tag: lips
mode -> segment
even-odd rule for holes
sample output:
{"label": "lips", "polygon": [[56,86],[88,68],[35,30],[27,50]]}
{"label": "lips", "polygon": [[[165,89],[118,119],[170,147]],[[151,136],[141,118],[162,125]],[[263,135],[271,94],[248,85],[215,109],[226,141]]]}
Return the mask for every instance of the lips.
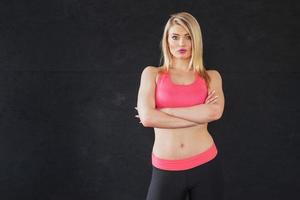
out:
{"label": "lips", "polygon": [[178,50],[181,54],[182,53],[186,52],[186,49],[180,49]]}

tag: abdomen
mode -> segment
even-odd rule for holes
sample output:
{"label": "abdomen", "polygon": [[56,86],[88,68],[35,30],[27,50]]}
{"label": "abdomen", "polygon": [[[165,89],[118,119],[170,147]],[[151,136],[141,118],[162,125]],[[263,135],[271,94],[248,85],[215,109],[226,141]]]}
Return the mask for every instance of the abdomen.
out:
{"label": "abdomen", "polygon": [[204,151],[210,147],[214,143],[213,139],[207,129],[207,122],[206,124],[192,127],[175,129],[164,129],[154,128],[155,134],[155,139],[153,149],[153,153],[157,156],[161,158],[170,159],[179,159],[189,157],[197,154]]}

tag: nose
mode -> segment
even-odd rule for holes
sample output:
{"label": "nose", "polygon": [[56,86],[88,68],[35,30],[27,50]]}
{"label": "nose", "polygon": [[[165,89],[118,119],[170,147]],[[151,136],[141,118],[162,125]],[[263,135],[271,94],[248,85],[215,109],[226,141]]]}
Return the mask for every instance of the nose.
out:
{"label": "nose", "polygon": [[186,39],[182,38],[179,40],[179,44],[180,46],[184,46],[185,42],[185,40]]}

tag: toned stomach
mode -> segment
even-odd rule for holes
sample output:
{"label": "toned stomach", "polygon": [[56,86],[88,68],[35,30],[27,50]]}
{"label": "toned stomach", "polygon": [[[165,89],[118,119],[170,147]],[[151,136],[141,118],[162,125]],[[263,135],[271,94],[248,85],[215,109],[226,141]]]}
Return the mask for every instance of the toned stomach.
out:
{"label": "toned stomach", "polygon": [[152,152],[158,157],[164,159],[182,159],[190,157],[198,154],[208,149],[214,143],[213,139],[207,129],[207,123],[196,126],[184,128],[172,129],[166,129],[154,128],[155,136],[154,144]]}

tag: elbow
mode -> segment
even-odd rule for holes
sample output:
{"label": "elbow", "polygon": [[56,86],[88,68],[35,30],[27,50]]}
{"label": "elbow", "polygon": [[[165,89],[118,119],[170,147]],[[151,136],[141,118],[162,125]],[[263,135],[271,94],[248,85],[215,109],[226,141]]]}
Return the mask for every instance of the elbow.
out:
{"label": "elbow", "polygon": [[152,118],[150,113],[148,112],[143,113],[140,117],[140,120],[143,126],[146,127],[153,127],[153,118]]}
{"label": "elbow", "polygon": [[215,106],[212,113],[212,119],[214,120],[218,120],[222,117],[223,113],[223,109],[221,108],[219,107],[221,106]]}
{"label": "elbow", "polygon": [[219,120],[222,116],[222,112],[218,112],[216,115],[216,116],[215,120]]}
{"label": "elbow", "polygon": [[152,124],[151,119],[147,118],[141,118],[141,122],[144,127],[152,127]]}

